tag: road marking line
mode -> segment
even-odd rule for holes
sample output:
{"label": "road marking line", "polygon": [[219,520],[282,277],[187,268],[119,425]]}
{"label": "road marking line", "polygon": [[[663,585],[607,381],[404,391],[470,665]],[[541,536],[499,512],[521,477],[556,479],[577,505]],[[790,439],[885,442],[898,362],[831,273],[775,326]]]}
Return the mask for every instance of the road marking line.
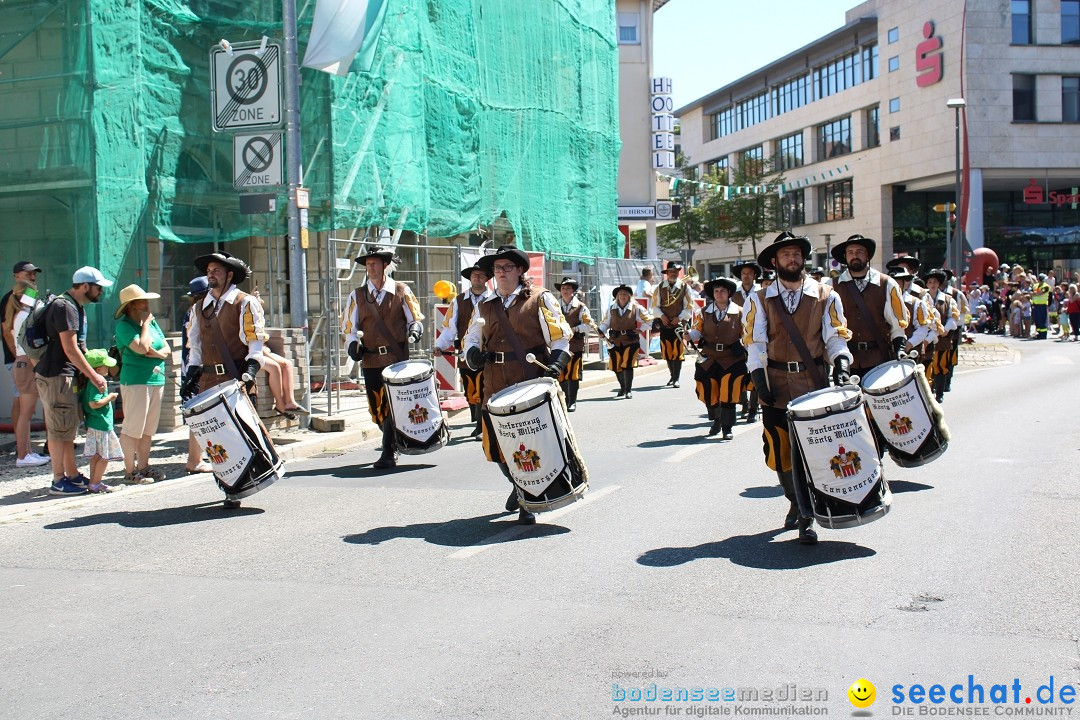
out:
{"label": "road marking line", "polygon": [[206,477],[200,475],[184,477],[143,486],[117,484],[121,489],[109,494],[87,494],[65,498],[51,496],[48,501],[14,504],[0,509],[0,525],[23,523],[61,513],[83,509],[90,509],[112,503],[126,497],[136,497],[151,493],[177,489],[208,482]]}
{"label": "road marking line", "polygon": [[[701,437],[701,442],[691,445],[679,450],[663,460],[663,462],[672,463],[680,463],[692,456],[700,452],[713,447],[723,446],[724,443],[718,437],[710,438],[706,437]],[[744,424],[733,428],[732,432],[733,438],[758,427],[760,423],[756,422],[753,424]]]}
{"label": "road marking line", "polygon": [[[516,525],[480,541],[476,544],[462,549],[450,554],[447,558],[456,559],[463,559],[472,557],[494,546],[515,538],[528,530],[532,526]],[[544,513],[540,516],[546,521],[558,519],[569,513],[590,503],[598,500],[620,489],[620,485],[610,485],[593,492],[587,493],[584,498],[569,505],[549,513]]]}

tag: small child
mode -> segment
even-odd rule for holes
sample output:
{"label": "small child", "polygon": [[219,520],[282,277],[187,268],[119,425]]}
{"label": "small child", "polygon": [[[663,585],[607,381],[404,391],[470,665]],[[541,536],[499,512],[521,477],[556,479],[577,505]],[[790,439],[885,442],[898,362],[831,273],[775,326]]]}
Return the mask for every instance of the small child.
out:
{"label": "small child", "polygon": [[1012,301],[1009,317],[1009,323],[1010,333],[1012,337],[1020,337],[1022,330],[1022,302],[1018,298]]}
{"label": "small child", "polygon": [[[113,488],[105,484],[102,480],[110,460],[123,460],[124,456],[119,440],[114,431],[112,404],[118,396],[115,392],[107,394],[97,389],[92,383],[86,382],[84,387],[80,390],[80,399],[86,424],[86,436],[83,456],[89,458],[90,483],[87,490],[92,493],[105,493],[112,492]],[[95,349],[86,352],[86,358],[91,367],[95,369],[115,367],[116,361],[103,349]]]}

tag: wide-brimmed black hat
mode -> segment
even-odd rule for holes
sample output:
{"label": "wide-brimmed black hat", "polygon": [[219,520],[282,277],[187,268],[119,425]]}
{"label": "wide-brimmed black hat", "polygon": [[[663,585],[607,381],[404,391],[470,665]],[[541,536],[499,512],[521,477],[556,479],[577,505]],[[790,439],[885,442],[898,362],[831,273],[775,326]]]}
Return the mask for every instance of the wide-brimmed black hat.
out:
{"label": "wide-brimmed black hat", "polygon": [[214,262],[221,264],[233,272],[233,284],[239,284],[245,280],[250,274],[250,269],[244,261],[224,251],[219,251],[198,257],[194,261],[194,265],[201,273],[206,273],[209,263]]}
{"label": "wide-brimmed black hat", "polygon": [[[955,274],[953,270],[949,268],[945,268],[944,271],[948,280],[952,280],[955,276]],[[1039,278],[1041,279],[1045,279],[1045,275]]]}
{"label": "wide-brimmed black hat", "polygon": [[684,267],[682,263],[677,260],[669,260],[666,265],[664,272],[675,270],[682,270]]}
{"label": "wide-brimmed black hat", "polygon": [[702,295],[709,301],[713,299],[713,291],[718,287],[723,287],[727,289],[730,297],[736,290],[736,284],[733,280],[726,278],[717,278],[704,283]]}
{"label": "wide-brimmed black hat", "polygon": [[868,254],[868,260],[873,258],[876,251],[876,243],[873,239],[867,238],[860,234],[856,234],[851,236],[846,240],[831,249],[831,255],[833,259],[842,264],[846,264],[846,249],[852,245],[859,245],[865,248]]}
{"label": "wide-brimmed black hat", "polygon": [[741,276],[742,269],[748,267],[754,270],[755,274],[755,278],[760,278],[762,274],[762,268],[758,263],[751,260],[745,261],[741,260],[734,265],[733,264],[732,271],[735,276]]}
{"label": "wide-brimmed black hat", "polygon": [[792,246],[796,246],[800,248],[804,259],[809,257],[812,251],[812,247],[809,239],[804,236],[797,236],[788,231],[784,231],[777,236],[770,245],[763,249],[759,254],[757,260],[758,264],[764,269],[773,268],[773,261],[778,250],[783,247]]}
{"label": "wide-brimmed black hat", "polygon": [[767,269],[763,271],[761,278],[762,280],[775,281],[776,277],[776,271],[771,269]]}
{"label": "wide-brimmed black hat", "polygon": [[369,259],[373,257],[377,258],[388,264],[393,262],[394,254],[392,249],[379,246],[372,246],[365,252],[363,252],[355,258],[355,263],[364,264]]}
{"label": "wide-brimmed black hat", "polygon": [[612,298],[616,299],[618,294],[620,290],[626,290],[633,300],[634,293],[634,289],[628,285],[624,283],[614,288],[612,292]]}
{"label": "wide-brimmed black hat", "polygon": [[820,266],[816,266],[808,272],[811,275],[817,275],[824,276],[826,271]]}
{"label": "wide-brimmed black hat", "polygon": [[916,275],[912,280],[913,285],[915,285],[921,288],[926,288],[926,284],[924,279]]}
{"label": "wide-brimmed black hat", "polygon": [[898,266],[893,268],[890,268],[888,274],[896,280],[910,280],[915,277],[906,266]]}
{"label": "wide-brimmed black hat", "polygon": [[493,265],[499,260],[504,259],[510,260],[525,271],[529,270],[530,265],[530,260],[527,254],[513,245],[503,245],[498,248],[495,253],[481,257],[476,264],[486,272],[490,277],[494,277]]}
{"label": "wide-brimmed black hat", "polygon": [[948,276],[945,270],[940,268],[934,268],[923,274],[922,277],[925,281],[931,278],[937,278],[941,284],[947,283]]}
{"label": "wide-brimmed black hat", "polygon": [[491,276],[489,271],[477,264],[463,269],[461,272],[461,277],[466,280],[471,282],[471,273],[478,270],[485,274],[490,279]]}
{"label": "wide-brimmed black hat", "polygon": [[912,256],[905,255],[888,260],[886,264],[886,269],[891,270],[898,267],[905,267],[913,274],[918,272],[922,265],[921,260]]}
{"label": "wide-brimmed black hat", "polygon": [[575,292],[580,286],[578,281],[571,277],[565,277],[554,287],[561,289],[562,286],[567,285],[571,285]]}

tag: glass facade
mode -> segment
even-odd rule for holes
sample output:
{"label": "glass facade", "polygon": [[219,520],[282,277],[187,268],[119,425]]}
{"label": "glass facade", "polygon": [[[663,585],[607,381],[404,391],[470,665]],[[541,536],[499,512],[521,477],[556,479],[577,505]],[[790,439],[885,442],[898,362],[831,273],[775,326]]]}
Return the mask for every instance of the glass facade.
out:
{"label": "glass facade", "polygon": [[813,71],[814,100],[824,98],[873,79],[877,76],[878,48],[876,43],[851,52]]}
{"label": "glass facade", "polygon": [[1033,43],[1031,17],[1031,0],[1011,0],[1011,43],[1017,45],[1027,45]]}
{"label": "glass facade", "polygon": [[880,132],[879,107],[876,106],[865,110],[865,148],[872,148],[877,147],[881,145]]}
{"label": "glass facade", "polygon": [[1036,120],[1035,104],[1036,76],[1025,74],[1015,74],[1012,76],[1013,82],[1013,120],[1020,122],[1032,122]]}
{"label": "glass facade", "polygon": [[1061,0],[1061,44],[1076,44],[1080,43],[1080,0]]}
{"label": "glass facade", "polygon": [[1066,76],[1062,78],[1062,121],[1072,123],[1080,122],[1080,77],[1074,76]]}
{"label": "glass facade", "polygon": [[852,151],[851,126],[850,115],[817,127],[817,156],[816,160],[821,161],[830,158],[848,154]]}
{"label": "glass facade", "polygon": [[804,163],[803,146],[803,133],[799,132],[782,138],[777,141],[777,155],[774,163],[774,167],[781,171],[788,170],[802,166]]}
{"label": "glass facade", "polygon": [[776,206],[780,211],[780,216],[776,220],[777,229],[788,229],[806,224],[805,201],[805,189],[799,189],[787,192]]}
{"label": "glass facade", "polygon": [[819,221],[824,222],[839,220],[853,217],[852,193],[853,189],[853,183],[851,179],[847,179],[827,184],[819,187]]}

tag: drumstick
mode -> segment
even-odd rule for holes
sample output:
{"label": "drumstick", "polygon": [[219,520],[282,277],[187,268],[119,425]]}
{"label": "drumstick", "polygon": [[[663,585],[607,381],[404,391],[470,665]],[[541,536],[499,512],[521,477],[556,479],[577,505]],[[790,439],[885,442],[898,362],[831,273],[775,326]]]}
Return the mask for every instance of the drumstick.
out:
{"label": "drumstick", "polygon": [[531,353],[527,353],[525,357],[527,362],[532,363],[548,372],[549,367],[543,363],[537,360],[535,354]]}

